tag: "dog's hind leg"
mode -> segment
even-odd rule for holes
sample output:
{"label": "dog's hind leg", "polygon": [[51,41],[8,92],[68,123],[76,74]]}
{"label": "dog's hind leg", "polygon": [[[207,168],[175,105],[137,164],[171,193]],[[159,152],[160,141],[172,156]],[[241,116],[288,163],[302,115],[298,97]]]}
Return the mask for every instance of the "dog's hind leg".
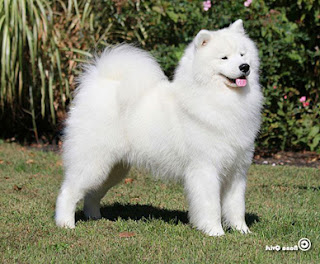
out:
{"label": "dog's hind leg", "polygon": [[75,211],[77,202],[81,200],[85,195],[93,190],[98,190],[102,184],[106,181],[113,167],[114,160],[105,157],[103,158],[96,158],[102,153],[95,153],[91,152],[90,155],[84,154],[89,152],[74,151],[68,154],[68,158],[65,159],[66,167],[65,178],[60,191],[59,195],[57,199],[55,219],[58,226],[70,228],[75,228]]}
{"label": "dog's hind leg", "polygon": [[99,219],[101,218],[100,207],[100,201],[105,195],[108,190],[120,182],[128,173],[130,169],[130,166],[122,163],[119,163],[114,166],[106,180],[106,181],[97,188],[88,192],[85,196],[84,201],[84,212],[85,216],[89,219]]}

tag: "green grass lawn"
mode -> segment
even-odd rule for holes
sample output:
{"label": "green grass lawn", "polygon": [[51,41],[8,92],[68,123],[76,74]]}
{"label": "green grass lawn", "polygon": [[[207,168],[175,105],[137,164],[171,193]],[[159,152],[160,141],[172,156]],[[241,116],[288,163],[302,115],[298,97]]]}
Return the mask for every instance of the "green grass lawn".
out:
{"label": "green grass lawn", "polygon": [[[76,230],[68,230],[57,228],[54,223],[55,202],[62,178],[63,171],[59,154],[27,149],[18,145],[2,143],[0,147],[0,186],[1,190],[0,203],[0,259],[1,263],[112,263],[320,263],[319,253],[320,229],[320,169],[290,167],[252,166],[248,174],[247,209],[247,218],[252,234],[245,235],[229,230],[224,237],[209,237],[194,229],[188,224],[186,203],[183,194],[182,186],[170,182],[166,183],[152,179],[148,174],[133,169],[129,176],[134,181],[121,184],[112,189],[102,201],[103,205],[102,211],[103,219],[98,221],[84,221],[81,204],[78,209]],[[302,237],[310,238],[313,247],[308,251],[265,251],[266,245],[295,246]],[[130,237],[125,236],[122,232],[130,232]]]}

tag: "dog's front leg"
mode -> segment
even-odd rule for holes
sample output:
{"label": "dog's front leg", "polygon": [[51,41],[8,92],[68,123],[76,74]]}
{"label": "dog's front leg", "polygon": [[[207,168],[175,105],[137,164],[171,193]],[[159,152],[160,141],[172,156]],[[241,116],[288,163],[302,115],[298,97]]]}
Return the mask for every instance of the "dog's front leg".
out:
{"label": "dog's front leg", "polygon": [[185,183],[185,189],[189,205],[189,219],[191,223],[198,229],[211,236],[219,236],[224,235],[221,222],[221,216],[220,193],[221,189],[220,182],[218,174],[214,168],[210,167],[203,166],[200,168],[193,168],[188,170],[186,174]]}
{"label": "dog's front leg", "polygon": [[246,180],[246,175],[249,164],[244,168],[238,169],[230,178],[227,185],[222,194],[222,210],[224,221],[226,225],[239,231],[244,234],[251,233],[245,221],[245,202]]}

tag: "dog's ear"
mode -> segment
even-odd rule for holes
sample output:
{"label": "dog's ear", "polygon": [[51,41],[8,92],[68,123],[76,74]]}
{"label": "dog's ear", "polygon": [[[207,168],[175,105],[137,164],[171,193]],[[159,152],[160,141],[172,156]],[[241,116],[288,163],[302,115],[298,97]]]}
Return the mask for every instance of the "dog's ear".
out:
{"label": "dog's ear", "polygon": [[201,30],[197,35],[195,39],[195,47],[198,48],[203,47],[201,46],[206,46],[209,41],[210,41],[211,37],[211,35],[209,31],[207,30]]}
{"label": "dog's ear", "polygon": [[244,34],[245,32],[243,25],[243,23],[242,19],[239,19],[237,20],[229,26],[229,30],[230,29],[239,33],[240,33]]}

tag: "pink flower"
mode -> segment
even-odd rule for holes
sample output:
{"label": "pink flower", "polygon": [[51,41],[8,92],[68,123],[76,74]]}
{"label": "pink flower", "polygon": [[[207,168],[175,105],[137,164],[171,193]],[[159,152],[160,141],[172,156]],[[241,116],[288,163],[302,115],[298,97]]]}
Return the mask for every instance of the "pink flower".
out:
{"label": "pink flower", "polygon": [[276,89],[278,87],[275,85],[274,84],[273,89]]}
{"label": "pink flower", "polygon": [[285,94],[284,99],[287,99],[287,95],[286,96]]}
{"label": "pink flower", "polygon": [[246,7],[249,7],[251,5],[252,1],[253,0],[246,0],[244,3],[245,8]]}
{"label": "pink flower", "polygon": [[306,96],[302,96],[300,99],[300,102],[306,102]]}
{"label": "pink flower", "polygon": [[209,0],[205,1],[203,1],[203,9],[204,11],[208,11],[211,7],[211,1]]}
{"label": "pink flower", "polygon": [[309,106],[309,102],[303,102],[303,106],[305,107]]}

